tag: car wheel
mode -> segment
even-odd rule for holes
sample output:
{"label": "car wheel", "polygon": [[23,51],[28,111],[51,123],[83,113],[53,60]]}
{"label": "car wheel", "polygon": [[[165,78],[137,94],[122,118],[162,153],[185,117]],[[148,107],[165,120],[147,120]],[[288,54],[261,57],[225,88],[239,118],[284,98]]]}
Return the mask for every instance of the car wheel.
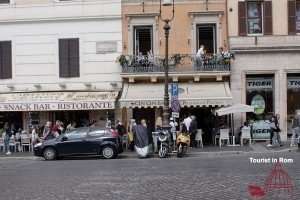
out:
{"label": "car wheel", "polygon": [[109,145],[105,146],[104,146],[101,151],[102,155],[105,159],[111,159],[116,157],[116,153],[115,148]]}
{"label": "car wheel", "polygon": [[50,147],[49,147],[45,149],[43,153],[43,156],[45,160],[55,160],[57,155],[56,156],[56,152],[54,148]]}

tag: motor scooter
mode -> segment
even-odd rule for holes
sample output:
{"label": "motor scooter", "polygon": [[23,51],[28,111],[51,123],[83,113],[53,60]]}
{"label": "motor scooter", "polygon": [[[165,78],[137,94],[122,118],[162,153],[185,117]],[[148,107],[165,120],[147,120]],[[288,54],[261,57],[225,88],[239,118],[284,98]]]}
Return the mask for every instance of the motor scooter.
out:
{"label": "motor scooter", "polygon": [[159,147],[158,154],[160,158],[165,158],[167,156],[170,149],[170,134],[168,130],[162,130],[158,133],[158,137]]}
{"label": "motor scooter", "polygon": [[179,133],[176,140],[177,150],[177,157],[183,157],[186,153],[188,149],[188,148],[190,145],[190,134],[188,133]]}

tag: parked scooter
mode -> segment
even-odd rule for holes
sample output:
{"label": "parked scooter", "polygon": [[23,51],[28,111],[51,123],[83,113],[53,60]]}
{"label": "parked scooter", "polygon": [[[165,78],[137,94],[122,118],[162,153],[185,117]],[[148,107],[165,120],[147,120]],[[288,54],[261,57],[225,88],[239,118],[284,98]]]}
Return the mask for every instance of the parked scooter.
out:
{"label": "parked scooter", "polygon": [[179,135],[178,135],[176,140],[177,150],[177,157],[183,157],[186,153],[188,149],[188,148],[190,145],[190,134],[188,133],[179,133]]}
{"label": "parked scooter", "polygon": [[163,130],[161,131],[160,131],[158,135],[159,147],[158,154],[160,158],[165,158],[167,156],[170,149],[170,134],[168,130]]}

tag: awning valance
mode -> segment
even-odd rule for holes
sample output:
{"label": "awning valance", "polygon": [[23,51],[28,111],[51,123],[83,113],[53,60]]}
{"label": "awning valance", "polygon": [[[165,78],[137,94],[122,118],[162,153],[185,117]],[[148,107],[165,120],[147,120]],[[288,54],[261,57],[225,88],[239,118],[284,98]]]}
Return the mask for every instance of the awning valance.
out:
{"label": "awning valance", "polygon": [[66,110],[90,110],[115,109],[115,102],[118,94],[117,90],[112,92],[40,92],[22,93],[18,93],[0,94],[0,111],[43,111]]}
{"label": "awning valance", "polygon": [[[231,93],[228,82],[209,82],[205,83],[179,83],[178,88],[179,92],[178,97],[181,107],[202,106],[224,106],[232,104],[232,98]],[[128,83],[130,84],[125,84],[122,92],[122,96],[120,100],[120,106],[129,108],[140,107],[163,107],[164,85],[160,83],[154,84],[140,84]]]}

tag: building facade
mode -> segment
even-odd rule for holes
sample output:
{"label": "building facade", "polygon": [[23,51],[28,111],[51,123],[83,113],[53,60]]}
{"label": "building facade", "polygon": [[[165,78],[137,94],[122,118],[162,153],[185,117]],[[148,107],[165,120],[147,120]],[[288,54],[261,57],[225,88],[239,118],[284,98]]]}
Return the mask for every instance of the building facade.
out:
{"label": "building facade", "polygon": [[27,129],[29,125],[43,124],[48,120],[60,120],[66,123],[76,121],[80,124],[85,124],[91,121],[103,121],[114,116],[116,111],[115,102],[121,88],[120,67],[114,60],[122,52],[121,9],[121,0],[87,0],[83,1],[71,0],[67,1],[53,0],[0,0],[0,7],[0,121],[2,126],[5,121],[13,123],[18,127]]}
{"label": "building facade", "polygon": [[[229,85],[229,81],[231,72],[230,61],[218,60],[219,48],[227,49],[228,45],[227,36],[227,26],[226,1],[220,0],[203,1],[183,0],[177,0],[175,3],[174,19],[170,22],[169,49],[169,79],[170,87],[169,91],[170,103],[170,107],[174,110],[178,112],[181,119],[188,114],[192,114],[197,117],[199,124],[198,128],[200,128],[208,135],[203,139],[210,142],[213,123],[213,110],[219,107],[231,104],[232,98]],[[120,107],[122,110],[122,117],[123,121],[127,122],[132,118],[137,120],[146,119],[150,128],[154,130],[157,123],[157,119],[162,116],[162,111],[164,92],[164,68],[165,44],[165,33],[163,28],[164,24],[161,18],[171,18],[172,14],[172,6],[162,6],[161,16],[159,10],[160,10],[159,1],[145,0],[124,0],[122,3],[122,32],[123,34],[122,55],[117,58],[122,68],[121,76],[124,83],[122,95],[119,102]],[[204,47],[205,56],[196,56],[202,44]],[[179,91],[173,93],[171,88],[175,88]],[[177,99],[180,105],[180,112],[178,108]]]}
{"label": "building facade", "polygon": [[279,121],[282,131],[281,136],[283,140],[287,140],[287,136],[291,134],[291,124],[295,111],[300,108],[299,98],[300,62],[300,1],[296,0],[270,0],[258,1],[228,0],[228,19],[229,41],[231,50],[235,52],[235,60],[232,65],[231,76],[231,88],[235,103],[242,103],[252,105],[256,107],[255,114],[239,115],[235,115],[236,128],[240,127],[243,121],[247,119],[254,120],[254,133],[253,137],[256,139],[263,139],[268,138],[268,134],[267,126],[264,120],[275,114],[279,117]]}

